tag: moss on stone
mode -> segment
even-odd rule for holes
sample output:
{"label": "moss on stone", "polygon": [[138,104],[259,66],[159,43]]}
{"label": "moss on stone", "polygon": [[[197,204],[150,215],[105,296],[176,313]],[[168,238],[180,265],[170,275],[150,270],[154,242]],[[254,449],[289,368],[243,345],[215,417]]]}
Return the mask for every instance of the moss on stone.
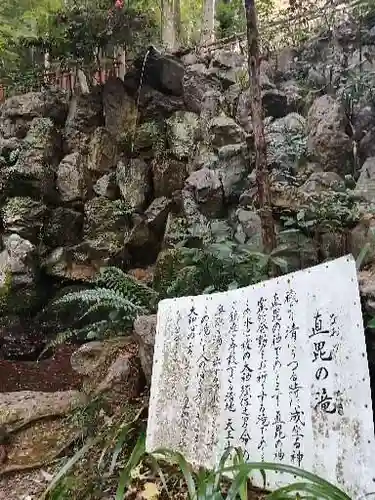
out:
{"label": "moss on stone", "polygon": [[177,248],[163,250],[159,255],[155,267],[153,282],[153,288],[159,293],[161,297],[165,297],[167,290],[176,279],[179,273],[184,266],[184,263],[181,250]]}

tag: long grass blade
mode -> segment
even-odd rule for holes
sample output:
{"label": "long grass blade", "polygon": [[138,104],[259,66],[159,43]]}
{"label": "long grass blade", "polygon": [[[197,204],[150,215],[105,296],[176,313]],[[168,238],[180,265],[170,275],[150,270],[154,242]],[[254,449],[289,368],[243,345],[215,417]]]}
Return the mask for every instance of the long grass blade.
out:
{"label": "long grass blade", "polygon": [[76,452],[74,456],[70,458],[64,466],[59,470],[50,483],[40,499],[41,500],[45,500],[50,492],[56,487],[59,482],[76,463],[101,439],[101,435],[96,438],[88,441],[81,449]]}
{"label": "long grass blade", "polygon": [[135,446],[128,461],[123,470],[120,476],[115,498],[115,500],[123,500],[125,489],[129,486],[131,479],[131,473],[139,464],[143,457],[145,453],[145,436],[143,432],[139,437]]}

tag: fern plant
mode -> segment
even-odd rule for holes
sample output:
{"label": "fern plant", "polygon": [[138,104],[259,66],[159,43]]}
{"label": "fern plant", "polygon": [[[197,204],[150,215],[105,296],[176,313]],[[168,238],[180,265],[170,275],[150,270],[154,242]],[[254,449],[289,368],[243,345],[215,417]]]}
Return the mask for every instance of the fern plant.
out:
{"label": "fern plant", "polygon": [[287,262],[278,255],[286,248],[280,246],[269,255],[257,252],[247,245],[239,245],[229,240],[222,240],[211,243],[203,248],[180,248],[183,265],[167,288],[166,295],[170,297],[225,291],[254,284],[269,278],[271,269],[276,267],[282,273],[287,272]]}
{"label": "fern plant", "polygon": [[46,349],[61,344],[74,337],[83,340],[99,339],[113,335],[123,335],[130,331],[134,321],[138,315],[150,313],[155,310],[159,295],[153,290],[136,279],[113,266],[101,269],[98,277],[92,282],[93,288],[69,293],[63,296],[54,302],[54,306],[65,308],[73,307],[78,303],[83,307],[85,312],[79,317],[74,327],[59,333],[53,342],[48,345]]}

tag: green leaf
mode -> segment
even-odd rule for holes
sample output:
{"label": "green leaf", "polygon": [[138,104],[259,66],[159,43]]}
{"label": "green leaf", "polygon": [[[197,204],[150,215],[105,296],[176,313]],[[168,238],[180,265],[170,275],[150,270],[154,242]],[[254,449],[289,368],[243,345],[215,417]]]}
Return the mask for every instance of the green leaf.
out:
{"label": "green leaf", "polygon": [[121,472],[116,492],[115,500],[123,500],[126,488],[129,487],[131,480],[131,473],[139,464],[143,457],[145,453],[145,436],[143,432],[139,437],[130,457],[127,462],[122,472]]}

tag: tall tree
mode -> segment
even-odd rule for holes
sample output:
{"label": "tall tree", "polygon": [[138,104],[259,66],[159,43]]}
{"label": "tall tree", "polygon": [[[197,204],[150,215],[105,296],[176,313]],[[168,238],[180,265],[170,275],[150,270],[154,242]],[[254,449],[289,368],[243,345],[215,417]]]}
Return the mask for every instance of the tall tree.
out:
{"label": "tall tree", "polygon": [[245,0],[245,4],[247,27],[248,59],[248,65],[250,92],[252,119],[256,159],[256,178],[258,194],[258,200],[260,215],[262,223],[262,237],[264,249],[266,253],[271,253],[276,246],[275,226],[272,214],[270,186],[267,164],[267,156],[264,123],[260,84],[260,67],[259,36],[255,0]]}
{"label": "tall tree", "polygon": [[162,42],[167,49],[172,50],[176,49],[179,41],[179,34],[181,30],[180,5],[180,0],[162,0]]}
{"label": "tall tree", "polygon": [[203,18],[201,36],[201,43],[206,43],[213,42],[215,38],[215,0],[203,0]]}

